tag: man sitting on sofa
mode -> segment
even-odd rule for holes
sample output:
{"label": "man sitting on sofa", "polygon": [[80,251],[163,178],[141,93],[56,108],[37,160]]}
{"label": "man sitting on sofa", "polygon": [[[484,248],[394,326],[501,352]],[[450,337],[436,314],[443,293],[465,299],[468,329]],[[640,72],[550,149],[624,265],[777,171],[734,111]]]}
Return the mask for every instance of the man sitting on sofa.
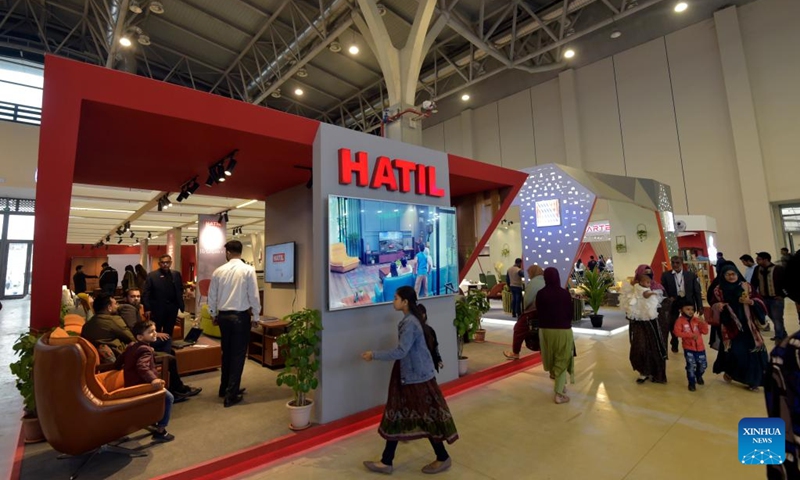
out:
{"label": "man sitting on sofa", "polygon": [[[106,294],[99,294],[94,301],[95,315],[84,325],[81,336],[92,343],[99,350],[101,345],[107,345],[111,350],[115,358],[102,358],[101,363],[112,363],[124,352],[128,344],[137,342],[134,335],[123,319],[118,314],[118,305],[114,298]],[[181,402],[201,392],[202,388],[193,388],[183,383],[177,369],[176,359],[170,355],[168,366],[170,373],[170,384],[169,389],[175,398],[175,403]],[[164,351],[164,347],[169,347],[171,341],[166,333],[158,333],[158,341],[161,354],[169,354],[171,350]]]}

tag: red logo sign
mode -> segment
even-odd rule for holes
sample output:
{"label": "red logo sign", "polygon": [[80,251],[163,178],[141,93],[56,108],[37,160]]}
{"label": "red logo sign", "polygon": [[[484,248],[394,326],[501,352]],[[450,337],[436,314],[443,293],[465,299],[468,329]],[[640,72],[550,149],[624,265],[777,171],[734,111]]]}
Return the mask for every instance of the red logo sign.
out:
{"label": "red logo sign", "polygon": [[357,186],[375,189],[384,188],[390,191],[399,191],[403,193],[411,192],[411,173],[414,172],[414,193],[418,195],[425,195],[435,197],[443,197],[445,193],[436,183],[436,168],[401,159],[390,160],[387,156],[378,156],[370,178],[369,173],[368,153],[364,152],[356,152],[354,160],[350,149],[342,148],[338,150],[339,176],[339,183],[345,185],[351,184],[355,175]]}
{"label": "red logo sign", "polygon": [[285,254],[283,253],[276,253],[272,255],[272,259],[273,263],[281,263],[285,262]]}

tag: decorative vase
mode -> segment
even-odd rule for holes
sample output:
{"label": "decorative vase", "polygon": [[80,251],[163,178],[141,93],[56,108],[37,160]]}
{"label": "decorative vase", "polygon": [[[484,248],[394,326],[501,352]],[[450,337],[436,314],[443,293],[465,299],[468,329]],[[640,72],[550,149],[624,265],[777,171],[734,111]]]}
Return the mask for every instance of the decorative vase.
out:
{"label": "decorative vase", "polygon": [[462,376],[467,374],[468,366],[468,357],[462,357],[458,359],[458,364],[459,376]]}
{"label": "decorative vase", "polygon": [[595,328],[601,328],[603,323],[603,319],[604,315],[600,314],[592,314],[594,315],[589,315],[589,317],[591,321],[592,326]]}
{"label": "decorative vase", "polygon": [[502,293],[502,299],[503,309],[505,313],[511,313],[511,307],[512,295],[510,291],[505,291],[505,289]]}
{"label": "decorative vase", "polygon": [[293,400],[287,403],[286,405],[289,410],[290,416],[290,426],[289,428],[296,431],[305,429],[311,426],[310,419],[311,412],[313,405],[313,400],[306,399],[308,405],[302,406],[297,406],[293,405],[295,401]]}
{"label": "decorative vase", "polygon": [[486,330],[484,329],[477,329],[474,336],[474,341],[477,343],[481,343],[485,342],[485,338]]}
{"label": "decorative vase", "polygon": [[28,444],[41,442],[45,440],[44,436],[38,417],[34,416],[24,416],[22,418],[24,443]]}

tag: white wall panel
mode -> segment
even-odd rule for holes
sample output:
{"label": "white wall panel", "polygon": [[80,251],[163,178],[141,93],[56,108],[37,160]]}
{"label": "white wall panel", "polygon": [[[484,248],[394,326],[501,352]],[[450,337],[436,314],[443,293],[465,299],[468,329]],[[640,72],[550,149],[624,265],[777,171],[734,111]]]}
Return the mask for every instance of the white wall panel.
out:
{"label": "white wall panel", "polygon": [[444,151],[456,155],[463,155],[463,150],[461,120],[460,116],[456,116],[444,122]]}
{"label": "white wall panel", "polygon": [[654,179],[671,186],[675,213],[685,214],[687,209],[678,138],[664,41],[663,37],[621,53],[615,57],[616,73],[627,175]]}
{"label": "white wall panel", "polygon": [[576,84],[582,148],[582,158],[584,170],[619,175],[626,175],[623,152],[613,66],[611,57],[576,70]]}
{"label": "white wall panel", "polygon": [[719,247],[724,252],[747,252],[747,236],[741,232],[741,220],[744,216],[738,172],[721,63],[713,20],[708,20],[666,36],[673,93],[686,182],[688,213],[695,215],[707,215],[717,219]]}
{"label": "white wall panel", "polygon": [[499,130],[498,107],[496,101],[475,110],[473,121],[474,129],[473,133],[475,149],[475,159],[490,164],[501,165],[501,148]]}
{"label": "white wall panel", "polygon": [[566,159],[559,84],[558,78],[530,88],[531,102],[531,107],[533,111],[533,124],[536,152],[536,164],[554,163],[566,164]]}
{"label": "white wall panel", "polygon": [[800,16],[800,3],[796,0],[760,0],[740,8],[738,14],[752,90],[770,200],[774,202],[800,199],[800,190],[797,185],[800,163],[797,156],[800,151],[800,95],[797,90],[800,85],[800,30],[797,26],[797,20]]}
{"label": "white wall panel", "polygon": [[444,136],[444,123],[439,123],[439,124],[429,127],[423,130],[423,145],[424,147],[440,151],[445,151]]}
{"label": "white wall panel", "polygon": [[502,166],[512,169],[519,169],[531,167],[536,165],[536,152],[533,131],[533,123],[530,94],[529,90],[525,90],[505,98],[498,102],[498,107],[501,149],[502,153]]}

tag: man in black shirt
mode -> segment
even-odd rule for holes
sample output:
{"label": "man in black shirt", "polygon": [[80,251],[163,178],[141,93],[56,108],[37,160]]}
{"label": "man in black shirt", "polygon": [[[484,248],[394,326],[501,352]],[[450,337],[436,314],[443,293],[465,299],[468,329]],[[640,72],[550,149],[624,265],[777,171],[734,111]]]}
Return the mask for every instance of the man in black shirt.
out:
{"label": "man in black shirt", "polygon": [[74,291],[76,294],[81,293],[85,293],[87,289],[86,280],[88,278],[98,278],[98,276],[92,275],[87,275],[82,271],[83,265],[76,265],[76,273],[73,275]]}
{"label": "man in black shirt", "polygon": [[146,316],[156,323],[157,331],[166,333],[171,337],[173,332],[178,311],[185,309],[183,297],[183,285],[181,273],[171,270],[172,260],[171,255],[162,255],[159,259],[159,269],[148,274],[142,298]]}
{"label": "man in black shirt", "polygon": [[99,285],[103,292],[113,297],[119,282],[117,271],[106,262],[102,263],[102,269],[99,278]]}

